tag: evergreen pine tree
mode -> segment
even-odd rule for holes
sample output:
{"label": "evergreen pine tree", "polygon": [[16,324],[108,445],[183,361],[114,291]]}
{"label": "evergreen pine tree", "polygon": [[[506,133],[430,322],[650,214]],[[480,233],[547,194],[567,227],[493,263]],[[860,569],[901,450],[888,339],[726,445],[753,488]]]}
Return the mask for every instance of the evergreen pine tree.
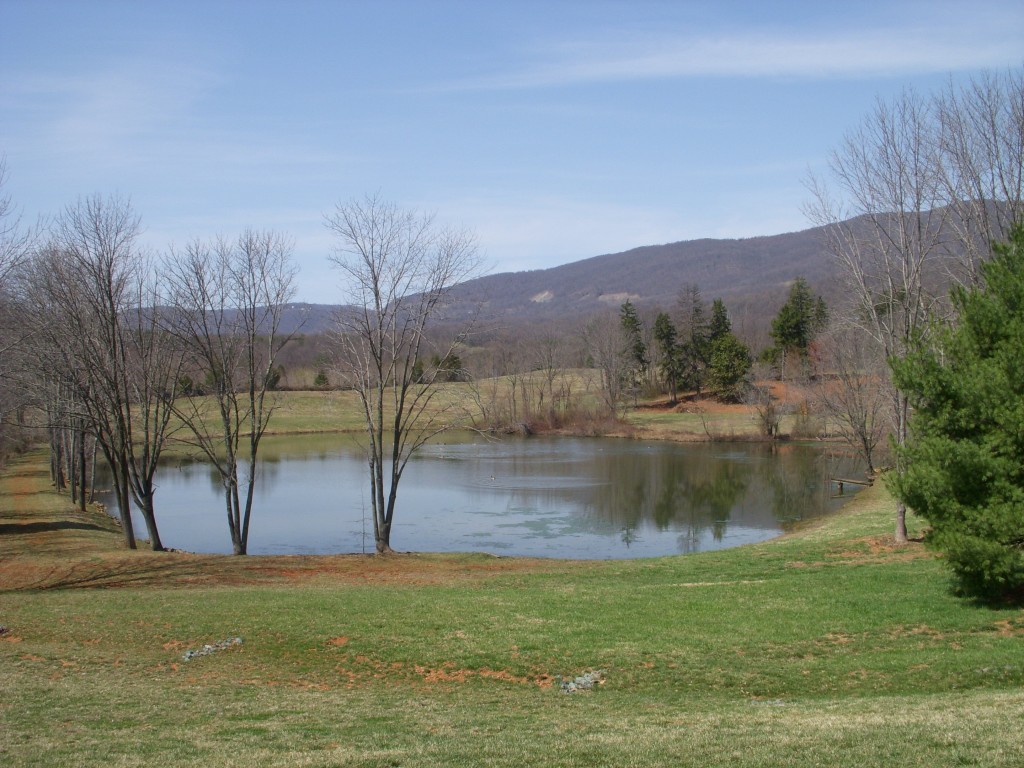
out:
{"label": "evergreen pine tree", "polygon": [[960,318],[957,326],[939,331],[930,343],[919,342],[905,360],[893,362],[895,382],[907,393],[913,408],[910,438],[899,452],[905,469],[890,482],[896,495],[931,524],[928,541],[944,554],[965,594],[989,600],[1024,600],[1024,227],[1019,225],[1012,231],[1009,244],[996,245],[994,258],[982,266],[983,284],[970,290],[956,289],[952,300]]}
{"label": "evergreen pine tree", "polygon": [[669,388],[671,404],[675,404],[677,400],[677,387],[683,372],[683,362],[682,349],[678,342],[677,331],[669,315],[662,312],[657,315],[654,327],[654,339],[658,349],[657,365]]}
{"label": "evergreen pine tree", "polygon": [[800,364],[805,369],[811,344],[814,339],[827,325],[828,314],[824,301],[820,296],[815,299],[806,280],[802,277],[797,277],[793,282],[786,302],[772,322],[770,334],[775,343],[774,359],[782,361],[782,376],[786,375],[787,361],[796,359]]}

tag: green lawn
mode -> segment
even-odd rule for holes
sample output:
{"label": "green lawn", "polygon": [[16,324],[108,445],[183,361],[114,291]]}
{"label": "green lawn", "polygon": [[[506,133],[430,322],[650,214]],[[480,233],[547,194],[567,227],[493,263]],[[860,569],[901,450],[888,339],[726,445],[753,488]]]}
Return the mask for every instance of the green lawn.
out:
{"label": "green lawn", "polygon": [[[537,766],[1019,766],[1024,764],[1024,611],[981,609],[951,596],[944,567],[919,544],[891,546],[891,501],[881,487],[866,490],[839,515],[772,542],[720,552],[637,561],[575,562],[455,555],[236,558],[123,551],[117,533],[100,515],[70,515],[65,501],[49,493],[40,456],[14,463],[0,480],[0,704],[0,765]],[[562,693],[557,680],[601,669],[605,682],[590,692]],[[185,652],[234,637],[243,643],[186,662]]]}

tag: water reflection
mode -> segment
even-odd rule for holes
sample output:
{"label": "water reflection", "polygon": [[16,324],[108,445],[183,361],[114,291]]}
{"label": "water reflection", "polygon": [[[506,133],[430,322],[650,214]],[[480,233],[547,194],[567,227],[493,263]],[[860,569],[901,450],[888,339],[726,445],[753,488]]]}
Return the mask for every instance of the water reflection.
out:
{"label": "water reflection", "polygon": [[[816,445],[681,444],[573,438],[528,438],[493,442],[463,438],[429,446],[412,461],[403,478],[392,544],[398,549],[426,551],[489,551],[509,554],[577,558],[635,557],[694,552],[762,540],[776,535],[792,522],[822,514],[842,503],[830,498],[828,474],[840,474]],[[336,436],[266,439],[264,460],[260,461],[250,543],[252,553],[289,552],[326,553],[372,551],[364,461],[355,442]],[[230,551],[219,475],[203,462],[184,460],[159,472],[158,517],[167,545],[198,552]]]}

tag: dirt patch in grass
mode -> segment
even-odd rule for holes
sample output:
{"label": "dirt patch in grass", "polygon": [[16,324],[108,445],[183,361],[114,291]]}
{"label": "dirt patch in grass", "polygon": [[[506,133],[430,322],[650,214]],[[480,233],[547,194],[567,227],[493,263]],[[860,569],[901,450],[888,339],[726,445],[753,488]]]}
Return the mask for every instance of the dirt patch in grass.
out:
{"label": "dirt patch in grass", "polygon": [[535,676],[522,676],[516,675],[506,670],[496,670],[487,668],[475,669],[457,668],[454,664],[448,663],[439,668],[428,668],[420,666],[414,666],[415,673],[427,684],[456,683],[465,683],[474,678],[523,685],[534,685],[541,688],[551,688],[556,678],[550,675],[542,674]]}
{"label": "dirt patch in grass", "polygon": [[388,662],[372,659],[362,653],[348,658],[333,668],[337,680],[333,683],[321,679],[317,684],[332,687],[336,685],[351,689],[382,681],[429,687],[448,685],[462,685],[475,681],[490,681],[514,685],[535,687],[543,689],[551,688],[555,684],[556,676],[543,672],[517,674],[505,669],[494,669],[489,667],[473,668],[460,667],[453,662],[447,662],[437,666],[432,666],[394,661]]}
{"label": "dirt patch in grass", "polygon": [[921,541],[911,541],[904,544],[897,544],[891,535],[882,535],[853,539],[843,542],[842,549],[835,549],[825,554],[828,558],[850,562],[873,562],[900,560],[910,560],[932,556]]}
{"label": "dirt patch in grass", "polygon": [[1003,637],[1007,637],[1024,635],[1024,618],[1015,620],[1013,619],[1005,619],[994,622],[994,627],[997,634]]}

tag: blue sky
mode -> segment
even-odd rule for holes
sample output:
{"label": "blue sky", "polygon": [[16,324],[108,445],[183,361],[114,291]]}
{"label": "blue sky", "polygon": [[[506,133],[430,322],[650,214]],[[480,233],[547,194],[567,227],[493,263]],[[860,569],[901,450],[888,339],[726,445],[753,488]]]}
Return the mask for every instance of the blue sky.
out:
{"label": "blue sky", "polygon": [[841,3],[817,2],[428,2],[225,2],[69,2],[0,0],[0,150],[8,169],[7,192],[29,221],[92,193],[128,196],[144,224],[144,244],[157,252],[195,237],[236,234],[246,227],[274,229],[292,236],[300,269],[298,299],[335,304],[342,294],[325,258],[333,245],[322,218],[336,203],[377,191],[404,207],[435,212],[440,220],[476,231],[489,272],[536,269],[642,245],[708,237],[744,237],[805,229],[803,178],[825,166],[830,149],[881,99],[910,87],[925,93],[980,72],[1024,64],[1024,5],[1018,1]]}

